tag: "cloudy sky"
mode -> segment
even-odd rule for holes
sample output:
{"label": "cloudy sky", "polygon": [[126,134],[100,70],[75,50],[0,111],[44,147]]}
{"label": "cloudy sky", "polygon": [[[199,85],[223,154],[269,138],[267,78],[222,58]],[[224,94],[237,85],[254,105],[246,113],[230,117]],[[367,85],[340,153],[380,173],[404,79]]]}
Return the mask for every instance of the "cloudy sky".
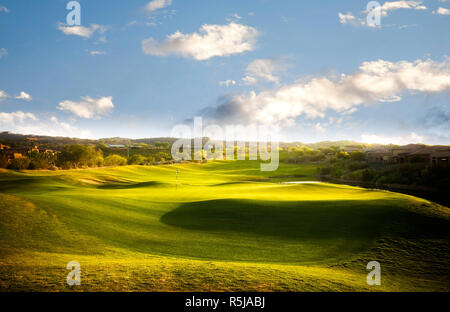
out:
{"label": "cloudy sky", "polygon": [[380,25],[375,25],[367,21],[367,1],[227,0],[135,0],[131,1],[81,0],[80,26],[68,25],[67,15],[72,11],[66,8],[69,1],[0,0],[0,131],[93,138],[120,136],[133,138],[169,136],[174,125],[192,120],[196,116],[202,116],[207,123],[221,125],[258,124],[279,126],[283,141],[315,141],[348,139],[365,142],[450,144],[450,0],[443,0],[379,2]]}

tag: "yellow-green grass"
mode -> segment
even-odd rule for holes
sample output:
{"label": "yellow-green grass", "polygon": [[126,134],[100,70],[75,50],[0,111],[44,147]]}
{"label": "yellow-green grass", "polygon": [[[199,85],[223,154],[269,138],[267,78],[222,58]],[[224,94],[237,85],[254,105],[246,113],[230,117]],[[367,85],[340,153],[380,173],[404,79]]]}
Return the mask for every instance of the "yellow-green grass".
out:
{"label": "yellow-green grass", "polygon": [[[343,291],[449,291],[450,238],[449,227],[450,209],[422,199],[396,193],[323,183],[290,184],[285,181],[313,181],[316,168],[312,165],[281,164],[276,172],[260,172],[258,162],[242,161],[217,161],[204,164],[189,164],[147,167],[139,166],[63,171],[0,171],[0,290],[57,291]],[[382,270],[382,286],[368,286],[366,282],[366,264],[373,260],[380,261]],[[81,263],[82,286],[67,286],[65,278],[69,271],[65,267],[70,260]]]}

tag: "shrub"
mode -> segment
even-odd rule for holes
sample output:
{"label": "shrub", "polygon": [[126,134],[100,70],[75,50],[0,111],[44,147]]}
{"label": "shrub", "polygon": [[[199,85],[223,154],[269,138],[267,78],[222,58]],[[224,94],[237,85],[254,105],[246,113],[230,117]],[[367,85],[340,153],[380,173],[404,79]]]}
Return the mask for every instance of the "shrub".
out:
{"label": "shrub", "polygon": [[7,168],[8,164],[8,157],[7,159],[6,155],[2,155],[4,154],[0,155],[0,168]]}
{"label": "shrub", "polygon": [[110,155],[105,158],[103,164],[106,166],[123,166],[127,164],[127,162],[126,158],[123,157],[115,154],[111,155]]}
{"label": "shrub", "polygon": [[133,154],[128,160],[128,164],[133,165],[146,165],[147,163],[147,158],[144,156],[140,154]]}
{"label": "shrub", "polygon": [[355,151],[350,154],[350,159],[354,161],[364,161],[366,158],[366,156],[364,152],[360,151]]}
{"label": "shrub", "polygon": [[11,160],[8,167],[9,169],[18,170],[23,170],[28,168],[30,164],[30,159],[26,157],[19,157],[21,158],[16,158]]}

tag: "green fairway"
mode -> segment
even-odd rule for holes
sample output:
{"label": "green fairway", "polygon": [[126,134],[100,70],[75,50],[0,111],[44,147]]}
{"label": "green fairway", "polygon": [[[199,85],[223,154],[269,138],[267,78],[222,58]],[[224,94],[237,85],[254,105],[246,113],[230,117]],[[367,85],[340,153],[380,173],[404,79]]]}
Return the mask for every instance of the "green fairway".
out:
{"label": "green fairway", "polygon": [[[312,183],[316,170],[314,165],[281,164],[276,172],[260,172],[258,162],[244,161],[216,161],[211,163],[156,166],[132,166],[83,170],[55,171],[0,172],[0,290],[65,291],[215,291],[408,291],[449,290],[450,280],[450,209],[419,198],[390,192],[323,183]],[[382,286],[368,286],[366,282],[366,264],[372,260],[380,261],[382,270]],[[82,286],[67,286],[65,278],[68,272],[65,267],[70,260],[81,263]],[[301,181],[305,183],[285,183],[289,181]]]}

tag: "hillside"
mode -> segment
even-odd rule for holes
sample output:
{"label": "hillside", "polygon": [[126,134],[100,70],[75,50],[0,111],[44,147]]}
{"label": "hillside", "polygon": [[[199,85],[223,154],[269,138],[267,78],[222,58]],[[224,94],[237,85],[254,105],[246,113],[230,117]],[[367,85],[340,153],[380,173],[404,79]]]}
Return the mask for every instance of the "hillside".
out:
{"label": "hillside", "polygon": [[[193,291],[197,290],[286,291],[368,291],[379,290],[398,291],[449,290],[450,274],[447,266],[450,255],[449,233],[450,209],[421,199],[401,194],[339,185],[309,182],[317,169],[312,165],[281,164],[277,172],[260,173],[258,162],[230,162],[222,161],[205,164],[189,164],[151,167],[137,166],[85,170],[18,172],[3,170],[0,175],[0,290],[89,290]],[[65,284],[65,265],[72,260],[80,262],[82,269],[82,286],[72,289]],[[382,285],[374,288],[366,284],[366,264],[373,260],[380,261],[382,268]],[[303,183],[285,183],[290,180]]]}

